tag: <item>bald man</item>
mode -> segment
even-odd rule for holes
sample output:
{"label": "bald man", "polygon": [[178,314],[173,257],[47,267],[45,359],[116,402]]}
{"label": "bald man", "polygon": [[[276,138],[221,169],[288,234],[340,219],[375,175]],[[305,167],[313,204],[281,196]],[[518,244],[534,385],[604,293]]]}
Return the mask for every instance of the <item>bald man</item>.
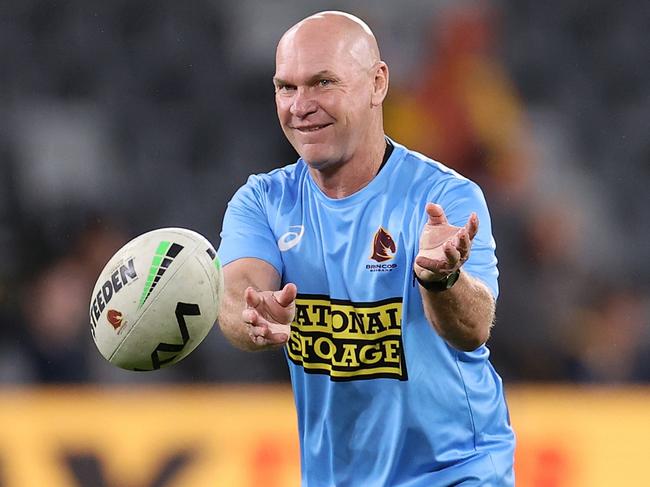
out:
{"label": "bald man", "polygon": [[282,130],[300,157],[297,162],[266,174],[251,176],[232,198],[225,215],[219,253],[224,265],[226,292],[219,319],[220,327],[233,344],[248,351],[285,347],[298,413],[303,486],[510,486],[514,483],[512,471],[514,441],[500,379],[489,362],[485,344],[490,334],[498,290],[495,251],[485,199],[477,185],[441,164],[411,151],[384,135],[382,105],[388,89],[389,73],[370,28],[359,19],[343,12],[321,12],[303,20],[284,33],[277,48],[274,82],[277,113]]}

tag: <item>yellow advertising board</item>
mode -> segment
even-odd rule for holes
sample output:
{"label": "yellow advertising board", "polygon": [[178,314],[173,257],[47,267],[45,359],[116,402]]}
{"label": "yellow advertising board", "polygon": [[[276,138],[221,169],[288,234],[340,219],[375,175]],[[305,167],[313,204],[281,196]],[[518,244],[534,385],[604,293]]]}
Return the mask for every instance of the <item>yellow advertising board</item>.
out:
{"label": "yellow advertising board", "polygon": [[[141,388],[2,390],[0,397],[0,487],[299,487],[299,457],[294,407],[289,387],[256,387],[172,388]],[[516,461],[517,485],[521,487],[607,487],[648,485],[644,472],[650,452],[646,439],[650,437],[650,389],[598,389],[543,387],[512,387],[507,390],[510,409],[518,440]]]}
{"label": "yellow advertising board", "polygon": [[287,487],[299,485],[299,458],[294,407],[290,389],[249,388],[207,389],[178,388],[170,389],[109,389],[103,391],[79,389],[6,392],[0,393],[0,487]]}
{"label": "yellow advertising board", "polygon": [[645,468],[650,458],[650,388],[592,388],[576,386],[572,387],[525,387],[511,388],[507,394],[513,423],[518,441],[516,456],[517,485],[523,487],[638,487],[650,485]]}

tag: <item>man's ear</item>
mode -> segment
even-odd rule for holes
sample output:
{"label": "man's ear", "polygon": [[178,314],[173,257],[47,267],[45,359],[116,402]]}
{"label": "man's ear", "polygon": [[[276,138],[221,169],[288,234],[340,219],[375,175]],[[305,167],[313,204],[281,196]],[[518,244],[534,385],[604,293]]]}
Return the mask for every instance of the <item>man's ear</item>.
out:
{"label": "man's ear", "polygon": [[387,94],[389,83],[389,74],[388,67],[384,61],[379,61],[373,68],[373,88],[371,100],[372,106],[378,106],[382,104]]}

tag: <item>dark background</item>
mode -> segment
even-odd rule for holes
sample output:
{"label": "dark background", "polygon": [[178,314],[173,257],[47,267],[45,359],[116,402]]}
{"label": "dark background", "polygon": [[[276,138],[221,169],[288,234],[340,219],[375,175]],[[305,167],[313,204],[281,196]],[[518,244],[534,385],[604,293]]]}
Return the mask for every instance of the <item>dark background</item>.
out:
{"label": "dark background", "polygon": [[384,110],[388,135],[449,165],[482,185],[491,209],[501,272],[497,322],[490,344],[493,362],[506,381],[625,383],[650,381],[650,253],[649,197],[650,168],[650,9],[646,2],[508,0],[497,2],[286,1],[65,1],[25,0],[0,3],[0,382],[5,384],[83,382],[247,382],[287,380],[286,366],[280,353],[245,354],[230,347],[216,328],[192,355],[176,367],[151,374],[126,373],[107,364],[93,346],[87,319],[90,291],[104,263],[124,242],[150,229],[176,225],[200,231],[218,247],[222,216],[228,200],[249,175],[293,162],[297,157],[283,137],[275,116],[272,82],[275,46],[283,31],[305,16],[322,9],[342,9],[363,17],[374,31],[391,72],[391,90]]}

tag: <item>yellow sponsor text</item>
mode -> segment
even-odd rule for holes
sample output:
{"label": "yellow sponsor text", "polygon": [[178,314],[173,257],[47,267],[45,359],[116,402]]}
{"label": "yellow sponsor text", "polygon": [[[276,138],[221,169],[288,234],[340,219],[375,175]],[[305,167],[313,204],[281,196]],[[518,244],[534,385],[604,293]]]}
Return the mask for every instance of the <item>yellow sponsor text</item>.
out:
{"label": "yellow sponsor text", "polygon": [[298,365],[302,365],[307,372],[327,374],[334,380],[349,380],[378,378],[382,377],[403,380],[407,379],[402,342],[402,298],[393,298],[375,302],[356,302],[331,299],[327,296],[317,295],[299,295],[296,301],[296,315],[291,328],[291,334],[287,349],[289,358]]}

